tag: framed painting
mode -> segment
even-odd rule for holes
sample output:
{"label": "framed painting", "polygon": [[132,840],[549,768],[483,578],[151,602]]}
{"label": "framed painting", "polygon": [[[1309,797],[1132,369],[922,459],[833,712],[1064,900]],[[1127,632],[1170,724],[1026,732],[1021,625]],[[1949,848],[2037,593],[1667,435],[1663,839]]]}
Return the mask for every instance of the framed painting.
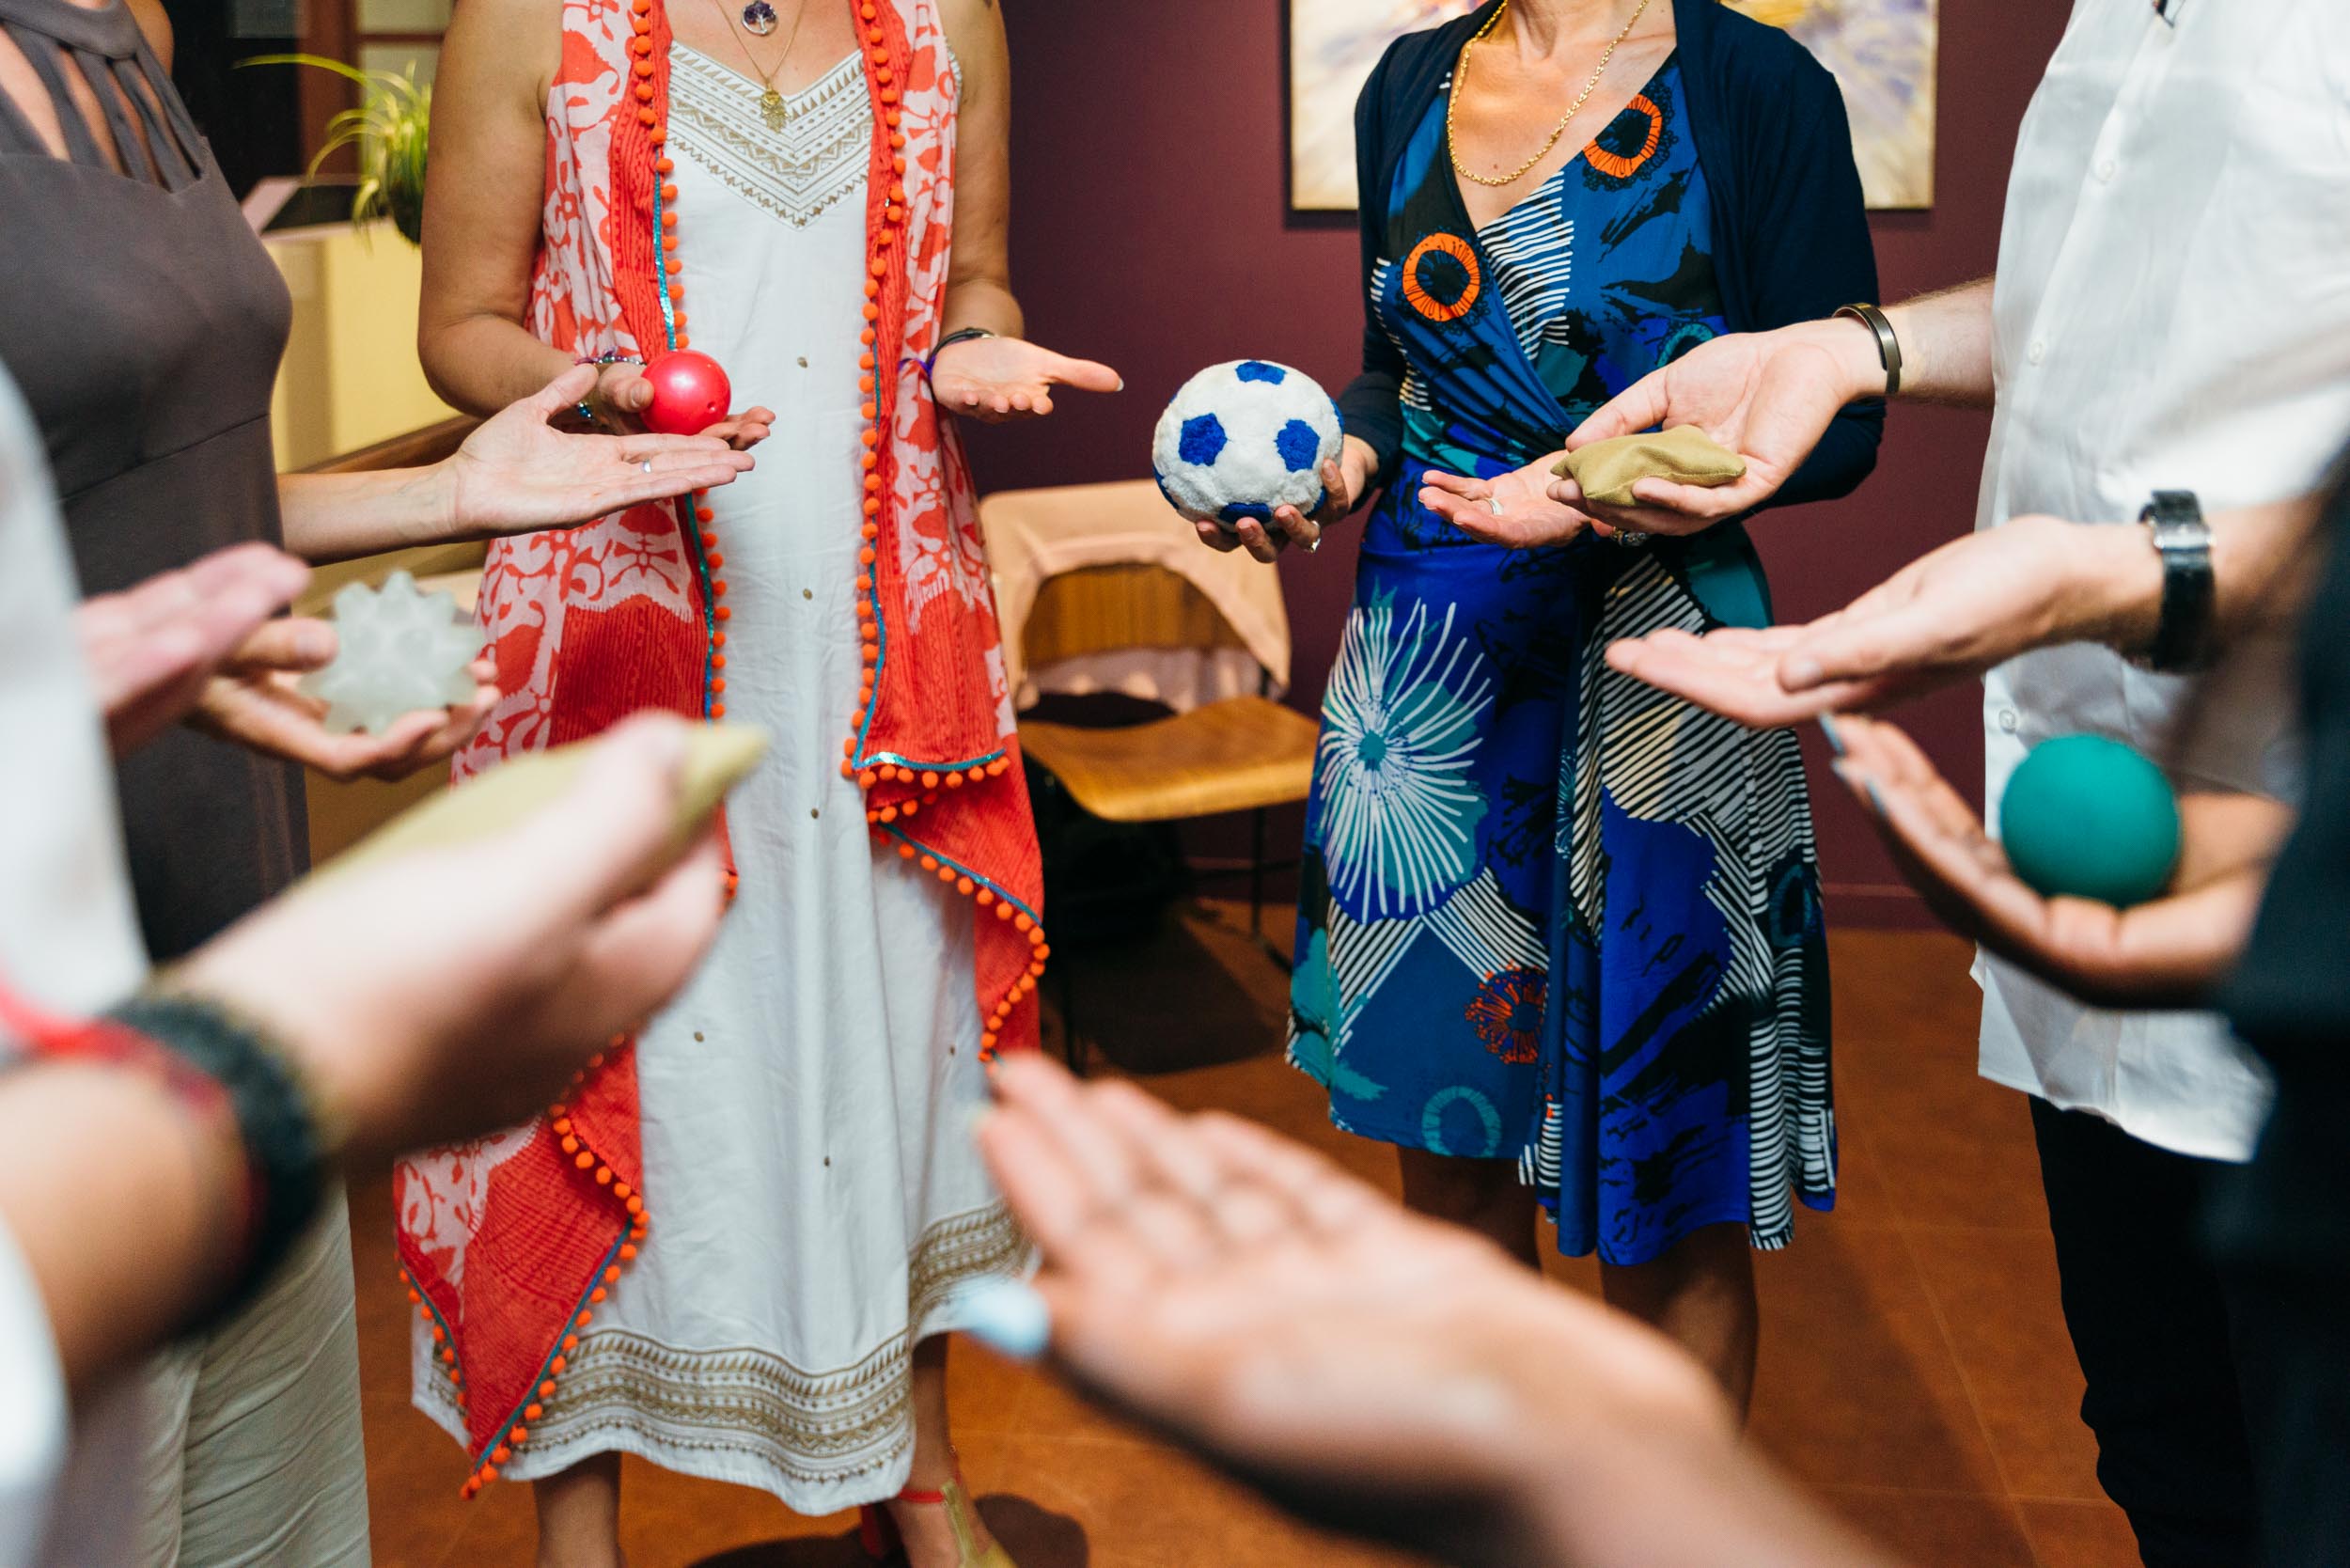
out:
{"label": "framed painting", "polygon": [[[1838,78],[1852,123],[1856,157],[1870,207],[1877,209],[1919,209],[1932,205],[1935,149],[1936,29],[1935,0],[1731,0],[1736,9],[1792,33]],[[1474,0],[1281,0],[1288,8],[1289,187],[1292,209],[1302,213],[1347,212],[1355,209],[1353,119],[1355,98],[1381,55],[1397,37],[1438,24],[1474,8]]]}

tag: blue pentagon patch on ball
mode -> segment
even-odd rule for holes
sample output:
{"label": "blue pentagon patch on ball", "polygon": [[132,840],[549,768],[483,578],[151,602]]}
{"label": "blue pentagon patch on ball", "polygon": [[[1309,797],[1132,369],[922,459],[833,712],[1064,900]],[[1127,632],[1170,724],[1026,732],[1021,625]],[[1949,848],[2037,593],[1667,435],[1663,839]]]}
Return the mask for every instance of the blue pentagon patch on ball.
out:
{"label": "blue pentagon patch on ball", "polygon": [[1321,433],[1309,423],[1302,419],[1291,419],[1276,436],[1276,447],[1289,472],[1303,473],[1318,467],[1322,440]]}
{"label": "blue pentagon patch on ball", "polygon": [[1288,371],[1282,367],[1260,360],[1250,360],[1239,363],[1234,371],[1236,379],[1243,383],[1261,383],[1270,384],[1279,384],[1286,379]]}
{"label": "blue pentagon patch on ball", "polygon": [[1213,412],[1189,418],[1183,424],[1179,453],[1184,463],[1205,467],[1214,464],[1228,444],[1228,437],[1219,417]]}

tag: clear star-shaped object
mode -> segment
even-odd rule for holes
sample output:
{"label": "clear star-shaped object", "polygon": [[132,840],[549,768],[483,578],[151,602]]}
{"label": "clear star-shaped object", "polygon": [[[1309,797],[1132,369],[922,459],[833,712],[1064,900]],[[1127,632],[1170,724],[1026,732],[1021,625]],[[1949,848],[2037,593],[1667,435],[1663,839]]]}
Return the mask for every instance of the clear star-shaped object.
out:
{"label": "clear star-shaped object", "polygon": [[394,572],[378,591],[355,583],[338,592],[333,604],[340,651],[331,665],[302,679],[300,690],[330,705],[323,726],[337,735],[359,729],[380,734],[407,713],[470,702],[478,687],[468,668],[482,648],[481,633],[470,619],[462,617],[452,594],[420,593],[411,573]]}

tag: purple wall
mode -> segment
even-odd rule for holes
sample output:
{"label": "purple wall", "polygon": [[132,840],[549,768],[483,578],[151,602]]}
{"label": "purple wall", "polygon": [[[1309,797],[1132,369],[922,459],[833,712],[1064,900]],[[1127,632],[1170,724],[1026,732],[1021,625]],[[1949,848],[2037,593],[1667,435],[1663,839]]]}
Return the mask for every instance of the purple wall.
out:
{"label": "purple wall", "polygon": [[[1149,433],[1167,395],[1201,365],[1252,355],[1296,363],[1337,389],[1355,368],[1362,321],[1354,228],[1295,224],[1285,213],[1282,0],[1011,0],[1005,6],[1015,68],[1013,272],[1034,337],[1062,351],[1107,360],[1124,372],[1130,390],[1116,399],[1070,398],[1042,425],[977,432],[973,444],[980,481],[993,490],[1147,476]],[[2064,22],[2064,8],[2035,0],[1942,0],[1936,206],[1927,212],[1877,213],[1872,223],[1887,300],[1966,280],[1991,271],[2014,128]],[[1769,514],[1757,528],[1782,618],[1805,619],[1840,604],[1916,556],[1971,526],[1986,418],[1952,410],[1901,408],[1893,413],[1876,476],[1845,502]],[[1858,812],[1823,770],[1814,770],[1822,854],[1835,919],[1856,925],[1922,921]],[[1332,660],[1351,592],[1354,529],[1350,525],[1315,557],[1282,563],[1296,647],[1294,700],[1312,711]],[[1914,708],[1904,716],[1953,777],[1977,788],[1981,753],[1973,695],[1959,691]]]}

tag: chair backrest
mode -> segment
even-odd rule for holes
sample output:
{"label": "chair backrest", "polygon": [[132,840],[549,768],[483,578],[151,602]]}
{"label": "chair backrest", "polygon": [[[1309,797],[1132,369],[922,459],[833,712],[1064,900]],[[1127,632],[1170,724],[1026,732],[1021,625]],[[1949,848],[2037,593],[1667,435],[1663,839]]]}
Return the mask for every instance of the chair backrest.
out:
{"label": "chair backrest", "polygon": [[[1013,683],[1024,703],[1035,698],[1026,672],[1057,668],[1053,690],[1089,690],[1100,680],[1136,696],[1156,695],[1180,709],[1214,691],[1230,692],[1244,670],[1247,689],[1287,682],[1291,651],[1287,615],[1277,576],[1244,555],[1220,555],[1201,548],[1194,525],[1176,514],[1153,483],[1144,480],[999,493],[981,498],[980,511]],[[1153,682],[1153,654],[1174,655],[1154,665],[1167,679]]]}
{"label": "chair backrest", "polygon": [[1246,645],[1214,604],[1191,582],[1167,568],[1140,562],[1075,569],[1046,579],[1041,586],[1025,627],[1024,651],[1028,667],[1039,668],[1068,659],[1131,649],[1183,650],[1246,649]]}

